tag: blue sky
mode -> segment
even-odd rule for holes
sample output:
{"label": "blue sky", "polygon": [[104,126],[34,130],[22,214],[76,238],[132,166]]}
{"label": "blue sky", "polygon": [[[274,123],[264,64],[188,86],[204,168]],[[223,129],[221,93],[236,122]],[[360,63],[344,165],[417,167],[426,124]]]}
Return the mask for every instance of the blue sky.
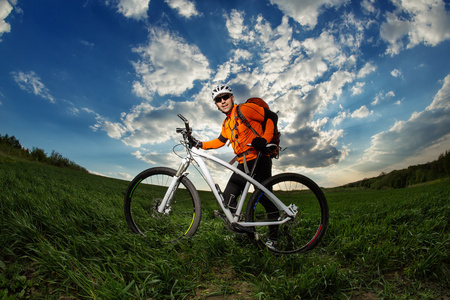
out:
{"label": "blue sky", "polygon": [[[290,171],[303,173],[326,187],[336,186],[409,166],[434,160],[450,148],[450,8],[449,1],[427,0],[357,1],[339,0],[296,1],[292,0],[242,1],[140,0],[0,0],[0,133],[16,136],[25,148],[39,147],[49,154],[54,150],[94,173],[128,180],[145,168],[161,165],[177,167],[178,161],[171,148],[180,141],[174,129],[182,125],[176,114],[181,113],[187,117],[200,141],[218,137],[223,115],[216,110],[210,98],[210,88],[219,83],[227,83],[233,88],[238,103],[252,96],[263,97],[279,115],[283,146],[288,148],[274,164],[275,173]],[[232,157],[231,148],[210,151],[226,160]],[[221,169],[213,168],[212,172],[217,181],[225,183],[227,175]]]}

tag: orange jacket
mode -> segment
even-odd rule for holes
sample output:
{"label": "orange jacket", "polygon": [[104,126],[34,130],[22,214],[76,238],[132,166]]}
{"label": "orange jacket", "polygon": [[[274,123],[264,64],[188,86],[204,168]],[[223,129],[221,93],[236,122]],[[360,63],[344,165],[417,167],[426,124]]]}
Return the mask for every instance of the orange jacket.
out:
{"label": "orange jacket", "polygon": [[[226,119],[223,121],[221,134],[214,140],[203,142],[202,149],[216,149],[225,145],[227,141],[230,141],[236,155],[240,155],[248,150],[250,150],[246,157],[248,161],[256,158],[257,154],[257,151],[248,146],[256,136],[254,134],[239,118],[236,111],[237,105],[235,104],[231,111],[227,115]],[[241,111],[248,121],[254,130],[269,142],[272,140],[274,131],[274,125],[273,121],[265,116],[265,111],[263,107],[252,103],[245,103],[240,106]],[[267,118],[265,131],[262,130],[262,123]],[[242,156],[237,158],[239,163],[243,163],[243,158]]]}

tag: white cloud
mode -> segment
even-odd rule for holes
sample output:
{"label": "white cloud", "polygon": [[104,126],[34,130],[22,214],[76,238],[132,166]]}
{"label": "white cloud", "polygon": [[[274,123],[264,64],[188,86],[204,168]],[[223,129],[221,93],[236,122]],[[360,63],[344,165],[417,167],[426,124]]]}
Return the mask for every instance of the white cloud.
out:
{"label": "white cloud", "polygon": [[386,95],[386,97],[395,97],[395,93],[393,91],[389,91]]}
{"label": "white cloud", "polygon": [[18,72],[10,72],[18,86],[23,90],[48,100],[52,103],[56,102],[54,98],[50,93],[50,92],[41,81],[34,71],[29,71],[31,72],[25,73],[20,71]]}
{"label": "white cloud", "polygon": [[376,70],[376,66],[373,65],[369,62],[368,62],[360,69],[357,76],[358,78],[362,78],[375,71]]}
{"label": "white cloud", "polygon": [[371,111],[364,105],[358,109],[351,113],[348,111],[340,111],[337,116],[333,119],[332,123],[335,127],[340,124],[344,120],[350,118],[356,119],[360,119],[365,118],[374,113]]}
{"label": "white cloud", "polygon": [[88,48],[92,50],[95,46],[95,44],[94,43],[83,40],[80,40],[80,43]]}
{"label": "white cloud", "polygon": [[359,110],[354,111],[351,115],[352,118],[356,118],[359,119],[364,118],[368,116],[373,113],[364,105],[357,109]]}
{"label": "white cloud", "polygon": [[356,95],[364,93],[363,92],[363,87],[365,86],[365,82],[358,82],[352,87],[351,91],[352,89],[352,95]]}
{"label": "white cloud", "polygon": [[126,129],[122,124],[118,123],[114,123],[107,120],[101,119],[103,118],[98,118],[98,124],[97,122],[98,127],[99,127],[106,132],[107,132],[108,136],[115,139],[120,139],[122,136],[126,131]]}
{"label": "white cloud", "polygon": [[[231,83],[244,85],[255,93],[259,93],[270,101],[274,100],[274,95],[283,95],[291,89],[301,89],[300,95],[306,93],[310,90],[310,84],[332,67],[353,66],[355,62],[353,57],[346,56],[339,43],[331,34],[325,31],[317,37],[309,38],[301,42],[293,38],[293,29],[289,26],[288,17],[283,17],[280,25],[274,28],[260,15],[251,25],[244,25],[244,13],[233,10],[227,20],[227,28],[234,44],[248,50],[253,54],[247,56],[248,61],[238,62],[231,58],[229,64],[222,65],[229,71],[228,76],[238,75]],[[260,67],[245,70],[244,65],[251,66],[255,60]],[[221,80],[226,76],[220,75]]]}
{"label": "white cloud", "polygon": [[166,3],[173,9],[177,10],[180,15],[187,18],[191,18],[191,17],[200,15],[195,6],[195,3],[192,2],[187,0],[165,0]]}
{"label": "white cloud", "polygon": [[395,12],[388,12],[386,16],[386,21],[381,26],[380,37],[389,44],[385,54],[395,55],[405,48],[410,49],[421,43],[428,45],[434,46],[445,40],[450,39],[450,14],[446,8],[444,1],[436,0],[410,1],[406,0],[397,0],[393,2],[396,7]]}
{"label": "white cloud", "polygon": [[443,81],[443,85],[434,98],[432,102],[423,112],[414,112],[408,120],[396,122],[389,130],[381,132],[373,136],[371,146],[365,150],[365,154],[361,161],[355,168],[364,172],[376,170],[383,170],[392,165],[414,156],[420,153],[425,149],[446,141],[450,136],[450,75],[447,75]]}
{"label": "white cloud", "polygon": [[301,1],[293,0],[271,0],[271,5],[277,5],[282,12],[292,18],[300,24],[307,27],[307,28],[312,29],[316,26],[318,17],[324,8],[329,8],[334,7],[338,8],[349,0],[305,0]]}
{"label": "white cloud", "polygon": [[342,55],[341,51],[340,46],[335,40],[334,36],[324,30],[318,38],[309,38],[304,40],[301,44],[306,54],[311,57],[318,55],[326,62],[334,66],[342,66],[345,61],[346,61],[347,57]]}
{"label": "white cloud", "polygon": [[131,181],[134,177],[134,175],[131,175],[127,173],[123,172],[108,172],[108,177],[119,178]]}
{"label": "white cloud", "polygon": [[215,77],[213,80],[213,82],[219,83],[226,82],[226,80],[229,76],[231,72],[232,66],[233,68],[232,63],[231,61],[228,61],[223,64],[219,66],[218,67]]}
{"label": "white cloud", "polygon": [[[136,148],[151,145],[161,144],[171,140],[179,141],[180,136],[174,129],[182,126],[182,121],[177,117],[177,113],[181,113],[191,121],[191,125],[199,134],[204,140],[208,139],[212,139],[218,136],[215,130],[212,135],[210,129],[220,130],[221,118],[217,118],[221,115],[214,108],[214,106],[209,96],[210,86],[206,85],[195,101],[187,101],[175,102],[170,100],[159,106],[153,106],[147,100],[133,107],[130,112],[122,114],[119,122],[112,122],[92,112],[96,117],[96,123],[91,129],[105,131],[111,137],[120,140],[127,145]],[[204,131],[207,127],[208,131]]]}
{"label": "white cloud", "polygon": [[134,92],[139,96],[143,96],[148,99],[155,92],[161,95],[180,95],[187,90],[192,88],[195,81],[209,79],[211,71],[207,60],[196,45],[190,45],[182,38],[171,33],[165,29],[155,28],[150,31],[149,44],[132,49],[140,55],[140,59],[133,63],[134,67],[139,79],[134,85]]}
{"label": "white cloud", "polygon": [[[10,32],[11,28],[10,24],[5,21],[5,19],[6,19],[13,9],[13,8],[9,3],[7,0],[0,0],[0,37],[4,34],[2,33],[6,33]],[[0,38],[0,42],[2,41]]]}
{"label": "white cloud", "polygon": [[403,75],[401,71],[397,69],[393,69],[395,70],[392,70],[390,74],[394,77],[398,78],[399,77],[403,77]]}
{"label": "white cloud", "polygon": [[447,75],[442,82],[443,82],[443,86],[438,92],[434,98],[432,103],[425,109],[428,111],[438,110],[442,109],[446,110],[450,110],[450,75]]}
{"label": "white cloud", "polygon": [[375,0],[363,0],[361,3],[361,7],[363,8],[363,12],[367,14],[372,14],[377,12],[377,10],[374,5],[375,4]]}
{"label": "white cloud", "polygon": [[388,98],[390,98],[395,97],[395,93],[392,91],[390,91],[386,93],[383,90],[376,95],[374,99],[371,103],[372,106],[378,105],[379,104],[384,100]]}
{"label": "white cloud", "polygon": [[295,161],[306,167],[324,167],[338,162],[342,153],[336,147],[338,138],[343,137],[343,129],[326,131],[322,127],[325,123],[326,119],[322,119],[321,124],[314,120],[314,116],[321,112],[331,101],[338,98],[342,93],[343,87],[354,79],[354,74],[344,71],[338,71],[333,74],[329,80],[320,83],[313,87],[309,93],[300,99],[293,95],[286,101],[292,105],[283,106],[283,119],[286,114],[291,114],[290,120],[285,128],[283,128],[283,145],[288,147],[290,155],[285,157],[281,157],[280,163],[286,166]]}
{"label": "white cloud", "polygon": [[230,36],[234,41],[235,43],[238,41],[251,41],[253,38],[252,34],[249,33],[248,30],[247,26],[244,25],[244,13],[233,9],[230,14],[225,16],[226,18],[226,27]]}
{"label": "white cloud", "polygon": [[405,98],[398,100],[393,104],[397,105],[401,105],[404,99]]}
{"label": "white cloud", "polygon": [[150,0],[119,0],[118,7],[118,12],[122,14],[126,17],[131,18],[138,20],[140,20],[146,18]]}
{"label": "white cloud", "polygon": [[178,162],[175,158],[172,153],[168,154],[169,153],[161,153],[153,151],[151,152],[146,152],[144,153],[138,150],[138,151],[133,152],[132,155],[136,157],[138,159],[150,164],[158,165],[171,166],[178,163]]}

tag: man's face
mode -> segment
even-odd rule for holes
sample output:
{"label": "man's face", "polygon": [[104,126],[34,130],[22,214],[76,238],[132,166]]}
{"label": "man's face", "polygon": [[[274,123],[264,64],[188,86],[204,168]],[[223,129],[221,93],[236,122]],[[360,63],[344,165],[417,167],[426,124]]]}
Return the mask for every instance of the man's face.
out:
{"label": "man's face", "polygon": [[233,107],[234,103],[234,96],[231,94],[225,94],[219,96],[214,99],[215,103],[219,110],[220,110],[224,113],[229,113]]}

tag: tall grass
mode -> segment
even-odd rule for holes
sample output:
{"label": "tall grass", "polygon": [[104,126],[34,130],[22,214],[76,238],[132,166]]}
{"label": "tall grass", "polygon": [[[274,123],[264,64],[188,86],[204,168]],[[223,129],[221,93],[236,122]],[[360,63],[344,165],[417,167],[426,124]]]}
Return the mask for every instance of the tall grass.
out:
{"label": "tall grass", "polygon": [[277,256],[265,250],[260,250],[244,238],[226,231],[221,220],[214,218],[213,209],[218,209],[210,193],[201,192],[203,216],[199,231],[193,238],[174,245],[162,245],[134,234],[127,228],[123,213],[123,198],[128,182],[106,178],[35,163],[26,162],[0,156],[0,298],[101,299],[195,299],[216,296],[232,299],[356,298],[444,299],[449,296],[449,253],[450,180],[405,189],[378,191],[325,191],[330,207],[330,224],[323,240],[316,249],[305,255]]}

